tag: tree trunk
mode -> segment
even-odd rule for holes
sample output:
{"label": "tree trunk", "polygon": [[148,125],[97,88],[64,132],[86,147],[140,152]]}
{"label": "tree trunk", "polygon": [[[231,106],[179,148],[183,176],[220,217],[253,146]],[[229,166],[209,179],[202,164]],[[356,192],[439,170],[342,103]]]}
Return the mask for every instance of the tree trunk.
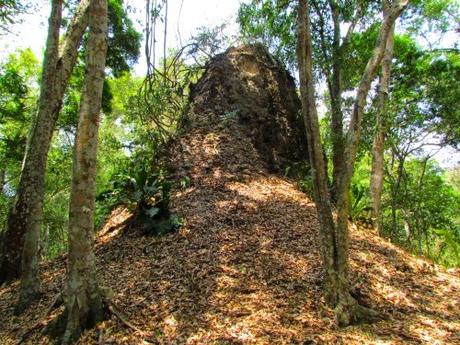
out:
{"label": "tree trunk", "polygon": [[399,153],[401,154],[396,154],[398,164],[396,180],[394,182],[391,188],[392,206],[392,227],[390,237],[393,242],[396,243],[398,239],[397,234],[398,236],[397,218],[397,214],[396,214],[398,210],[401,206],[399,202],[400,196],[399,197],[401,183],[403,178],[404,173],[404,169],[405,159],[406,155],[403,153]]}
{"label": "tree trunk", "polygon": [[323,260],[323,265],[326,276],[324,280],[324,288],[326,297],[330,304],[335,305],[336,301],[336,290],[337,286],[334,253],[335,229],[330,201],[323,149],[321,143],[317,110],[315,102],[312,60],[312,44],[310,24],[310,19],[308,13],[308,5],[306,0],[299,0],[298,29],[297,56],[298,62],[300,86],[302,106],[302,113],[307,133],[309,155],[313,185],[313,189],[318,218],[320,223],[321,245]]}
{"label": "tree trunk", "polygon": [[70,343],[78,337],[82,330],[92,326],[103,318],[102,298],[97,284],[94,249],[94,224],[93,217],[95,201],[96,181],[96,167],[99,115],[101,107],[105,63],[107,47],[107,0],[92,0],[90,5],[89,34],[86,67],[85,81],[80,108],[78,128],[75,143],[72,185],[69,214],[69,243],[66,312],[67,323],[63,339],[64,344]]}
{"label": "tree trunk", "polygon": [[[43,64],[42,78],[41,82],[38,115],[38,120],[35,124],[26,152],[25,161],[34,161],[37,165],[32,169],[23,169],[21,178],[21,182],[33,189],[36,193],[20,194],[15,212],[21,209],[27,212],[21,220],[25,231],[21,267],[21,286],[18,309],[22,309],[39,294],[38,256],[40,229],[40,224],[43,214],[42,201],[38,195],[44,193],[44,184],[38,182],[37,171],[44,170],[46,163],[46,156],[36,156],[36,152],[33,152],[33,143],[37,143],[47,151],[49,144],[47,137],[51,137],[53,129],[48,121],[43,121],[42,116],[55,107],[55,68],[59,55],[59,36],[62,17],[62,0],[53,0],[49,22],[48,36]],[[27,206],[23,208],[17,207],[22,205]]]}
{"label": "tree trunk", "polygon": [[337,221],[336,225],[337,239],[337,266],[340,285],[346,286],[338,293],[344,295],[340,297],[339,303],[336,309],[336,313],[339,323],[345,325],[355,322],[368,313],[356,303],[347,290],[348,272],[349,240],[348,218],[349,202],[349,190],[353,173],[360,136],[360,132],[366,99],[377,70],[377,68],[380,64],[385,51],[388,38],[396,20],[408,4],[408,0],[399,0],[392,5],[388,12],[384,14],[384,18],[380,29],[378,38],[372,55],[366,66],[361,80],[358,89],[351,116],[349,127],[347,134],[347,140],[344,153],[344,165],[339,180],[337,199]]}
{"label": "tree trunk", "polygon": [[307,0],[299,0],[298,35],[298,50],[299,76],[301,87],[301,96],[309,146],[315,200],[320,224],[320,230],[322,241],[323,264],[326,272],[325,283],[325,292],[328,302],[334,307],[338,325],[345,326],[375,316],[375,312],[359,305],[355,299],[351,296],[348,279],[348,261],[349,241],[348,218],[349,189],[360,136],[360,129],[365,101],[377,68],[381,61],[389,32],[395,21],[407,4],[406,0],[402,3],[396,3],[385,17],[381,27],[376,47],[372,56],[366,67],[359,87],[352,114],[345,150],[344,164],[341,168],[337,193],[337,221],[334,225],[327,186],[327,178],[324,173],[324,164],[320,140],[317,111],[315,103],[312,64],[312,41]]}
{"label": "tree trunk", "polygon": [[[81,38],[87,27],[87,12],[89,0],[82,0],[67,32],[57,58],[53,58],[53,65],[44,66],[43,74],[48,67],[51,75],[52,82],[43,80],[39,108],[35,123],[32,128],[24,159],[19,186],[15,202],[8,216],[6,230],[1,238],[0,265],[0,283],[16,278],[20,275],[21,257],[23,251],[26,230],[30,232],[26,256],[37,256],[41,222],[43,214],[43,206],[46,162],[52,136],[61,106],[66,87],[76,61],[77,53]],[[25,266],[35,265],[37,259],[26,258]],[[36,269],[29,267],[30,272],[35,275]],[[46,90],[53,90],[52,94]],[[56,45],[53,50],[59,49]],[[39,280],[33,279],[34,283]]]}
{"label": "tree trunk", "polygon": [[332,50],[332,76],[330,92],[331,104],[331,128],[332,150],[333,174],[331,196],[335,203],[337,200],[337,194],[338,182],[344,163],[344,141],[343,124],[342,101],[342,70],[341,55],[343,50],[340,43],[341,35],[339,12],[338,5],[333,1],[329,1],[330,9],[331,9],[334,26],[333,31],[334,32]]}
{"label": "tree trunk", "polygon": [[4,190],[5,180],[6,176],[6,172],[5,168],[0,168],[0,195],[3,194]]}
{"label": "tree trunk", "polygon": [[[376,119],[375,132],[373,140],[372,153],[372,164],[370,185],[370,189],[372,205],[371,218],[375,229],[381,234],[380,216],[381,202],[381,196],[383,187],[384,173],[384,146],[385,134],[384,117],[387,116],[386,111],[386,106],[388,98],[393,53],[394,41],[394,26],[393,24],[388,37],[386,47],[382,61],[382,74],[380,78],[378,101],[378,108],[376,114]],[[389,11],[389,5],[384,0],[384,14]]]}

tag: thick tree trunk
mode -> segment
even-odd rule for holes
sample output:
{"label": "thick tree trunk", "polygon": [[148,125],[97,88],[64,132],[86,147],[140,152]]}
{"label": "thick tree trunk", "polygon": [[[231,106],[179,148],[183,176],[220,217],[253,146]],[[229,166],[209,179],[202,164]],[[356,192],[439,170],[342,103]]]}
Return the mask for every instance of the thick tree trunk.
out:
{"label": "thick tree trunk", "polygon": [[[76,61],[77,53],[81,38],[87,27],[87,12],[89,0],[82,0],[65,37],[57,59],[53,59],[53,66],[44,66],[44,74],[46,68],[52,69],[52,83],[42,80],[42,94],[47,96],[40,98],[39,110],[30,137],[24,159],[19,186],[15,203],[9,214],[6,229],[1,239],[0,264],[0,282],[16,278],[20,275],[21,267],[21,255],[23,251],[26,230],[30,232],[25,256],[37,256],[40,231],[40,224],[42,219],[46,162],[52,136],[61,106],[66,87]],[[24,264],[29,267],[30,272],[36,272],[34,268],[28,266],[35,265],[37,259],[30,257]],[[59,49],[56,45],[53,50]],[[37,283],[37,278],[32,280]],[[47,90],[53,90],[52,94]],[[31,281],[27,277],[26,281]]]}
{"label": "thick tree trunk", "polygon": [[94,223],[93,219],[96,185],[96,167],[99,115],[101,107],[102,94],[107,46],[107,0],[92,0],[90,5],[89,34],[88,47],[86,59],[86,71],[84,88],[80,107],[78,127],[75,144],[72,185],[69,215],[69,243],[66,309],[65,314],[67,318],[66,328],[63,338],[63,343],[67,344],[75,340],[84,328],[90,327],[103,318],[102,299],[97,283],[94,250]]}
{"label": "thick tree trunk", "polygon": [[[21,225],[25,229],[21,268],[21,287],[18,309],[22,309],[25,306],[39,294],[38,259],[38,247],[40,232],[40,224],[43,214],[42,201],[38,196],[44,193],[44,184],[39,182],[38,170],[45,169],[46,161],[46,156],[38,156],[34,150],[33,143],[47,151],[53,130],[52,124],[43,120],[43,115],[55,107],[55,68],[59,55],[59,36],[62,17],[62,0],[53,0],[49,24],[48,35],[45,52],[40,90],[38,117],[33,129],[29,144],[26,150],[25,161],[32,161],[36,164],[33,169],[23,169],[21,179],[21,186],[27,193],[20,193],[15,210],[17,216],[21,211],[26,211]],[[27,187],[32,187],[32,190],[27,190]]]}
{"label": "thick tree trunk", "polygon": [[324,164],[320,140],[317,111],[315,103],[312,64],[312,44],[310,23],[307,0],[299,0],[298,35],[298,50],[299,76],[301,88],[301,96],[309,146],[315,201],[319,219],[322,244],[323,261],[326,274],[325,281],[325,292],[327,300],[334,306],[338,324],[344,326],[375,316],[375,312],[359,305],[350,293],[348,277],[349,236],[348,223],[348,195],[360,134],[360,127],[366,98],[377,68],[383,56],[388,34],[396,19],[405,7],[408,1],[396,4],[385,18],[382,24],[377,44],[372,57],[366,67],[359,87],[351,120],[345,150],[344,164],[341,168],[338,182],[337,197],[337,221],[334,225],[327,186],[327,178],[324,173]]}
{"label": "thick tree trunk", "polygon": [[[371,218],[375,229],[381,234],[380,216],[381,202],[381,198],[384,176],[384,147],[385,133],[384,118],[386,115],[386,106],[389,93],[389,89],[394,43],[394,26],[393,24],[388,37],[385,52],[382,61],[382,74],[380,78],[378,101],[378,108],[376,114],[375,134],[374,134],[372,150],[372,166],[370,184],[370,189],[372,205]],[[386,2],[384,2],[384,13],[388,12],[389,8]]]}

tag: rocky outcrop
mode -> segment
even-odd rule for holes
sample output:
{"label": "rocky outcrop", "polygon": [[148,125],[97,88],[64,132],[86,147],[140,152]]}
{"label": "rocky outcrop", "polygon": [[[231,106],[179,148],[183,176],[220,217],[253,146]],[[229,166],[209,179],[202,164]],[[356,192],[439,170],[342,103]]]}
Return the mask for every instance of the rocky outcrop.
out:
{"label": "rocky outcrop", "polygon": [[278,61],[271,56],[262,45],[245,45],[230,48],[225,52],[216,56],[207,63],[204,73],[197,84],[193,85],[190,98],[189,125],[193,127],[204,126],[215,129],[212,125],[224,125],[236,119],[241,129],[233,135],[248,136],[264,163],[269,172],[281,172],[290,163],[308,160],[307,147],[307,142],[303,123],[300,116],[300,110],[301,104],[296,92],[295,81]]}

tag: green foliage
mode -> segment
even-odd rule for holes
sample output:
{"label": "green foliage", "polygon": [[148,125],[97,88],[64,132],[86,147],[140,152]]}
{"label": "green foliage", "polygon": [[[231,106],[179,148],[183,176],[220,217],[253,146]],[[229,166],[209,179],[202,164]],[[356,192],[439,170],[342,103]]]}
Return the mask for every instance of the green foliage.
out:
{"label": "green foliage", "polygon": [[457,227],[450,229],[435,229],[434,232],[440,239],[439,252],[439,258],[442,263],[447,266],[460,266],[460,229],[457,225]]}
{"label": "green foliage", "polygon": [[54,138],[52,142],[48,157],[45,185],[44,216],[42,230],[43,247],[42,255],[46,257],[53,257],[67,250],[68,212],[70,196],[73,149],[73,136],[65,131],[60,131]]}
{"label": "green foliage", "polygon": [[458,165],[448,170],[445,175],[446,180],[453,188],[455,192],[460,194],[460,165]]}
{"label": "green foliage", "polygon": [[300,190],[306,194],[311,198],[313,199],[314,198],[313,189],[313,181],[311,175],[305,175],[304,177],[299,180],[299,184]]}
{"label": "green foliage", "polygon": [[99,175],[98,222],[117,204],[130,205],[134,209],[139,222],[146,233],[162,234],[178,229],[182,220],[176,215],[170,214],[169,210],[171,183],[166,176],[167,168],[162,160],[167,144],[177,133],[186,108],[189,92],[189,84],[197,80],[200,69],[196,66],[187,66],[180,52],[172,54],[160,63],[161,69],[157,69],[144,80],[132,78],[129,74],[123,74],[109,82],[110,89],[114,90],[111,102],[112,113],[104,119],[101,132],[101,140],[106,144],[101,146],[99,164],[104,167]]}
{"label": "green foliage", "polygon": [[295,51],[296,53],[295,31],[297,11],[296,10],[297,2],[281,0],[265,0],[263,1],[255,0],[247,3],[242,3],[239,10],[237,20],[240,26],[240,30],[244,38],[250,42],[260,42],[267,46],[276,57],[285,64],[290,67],[294,67],[296,63]]}
{"label": "green foliage", "polygon": [[126,11],[123,7],[124,0],[108,0],[108,18],[109,16],[108,39],[107,66],[109,66],[115,76],[119,76],[124,72],[128,72],[131,66],[138,61],[140,52],[141,38],[141,34],[137,32],[128,16]]}
{"label": "green foliage", "polygon": [[349,196],[349,206],[350,208],[349,213],[351,220],[364,220],[369,218],[370,204],[369,189],[370,161],[369,156],[363,156],[360,160],[356,162],[354,174],[352,179],[350,191]]}
{"label": "green foliage", "polygon": [[458,24],[460,16],[460,6],[458,1],[454,0],[416,0],[413,4],[403,16],[402,21],[403,25],[407,28],[408,32],[415,34],[421,34],[426,37],[428,33],[436,32],[441,33],[445,33],[449,31]]}
{"label": "green foliage", "polygon": [[198,63],[202,65],[210,58],[227,49],[231,42],[229,37],[225,34],[225,29],[227,28],[227,24],[225,23],[211,28],[205,27],[199,27],[196,34],[190,39],[188,45],[190,46],[187,52],[187,55],[193,58]]}
{"label": "green foliage", "polygon": [[301,163],[296,163],[292,165],[288,165],[285,169],[284,175],[287,177],[288,176],[295,178],[296,181],[298,181],[298,185],[301,191],[308,195],[312,199],[314,199],[313,188],[313,181],[311,176],[311,172],[310,165],[305,162]]}
{"label": "green foliage", "polygon": [[[171,183],[167,178],[164,170],[160,169],[155,172],[146,164],[126,172],[133,175],[123,174],[113,176],[113,183],[110,189],[99,194],[97,200],[98,212],[101,212],[103,208],[110,209],[121,204],[130,208],[136,216],[136,223],[139,223],[145,233],[161,235],[178,229],[182,224],[179,216],[170,213],[169,209],[170,203]],[[144,161],[141,163],[149,163]]]}
{"label": "green foliage", "polygon": [[[0,0],[0,30],[8,32],[9,31],[8,27],[11,25],[23,21],[19,18],[19,15],[24,14],[34,6],[33,2],[29,1],[9,0]],[[0,32],[1,35],[4,32]]]}
{"label": "green foliage", "polygon": [[29,123],[35,110],[35,104],[37,99],[36,80],[39,69],[39,65],[37,60],[30,49],[19,50],[15,53],[8,56],[4,63],[0,64],[0,160],[2,163],[0,167],[0,173],[4,175],[5,182],[0,191],[0,230],[4,223],[9,206],[10,200],[14,193],[18,180],[27,139]]}
{"label": "green foliage", "polygon": [[429,105],[429,110],[428,117],[431,127],[439,134],[443,135],[445,142],[454,146],[460,147],[460,109],[457,102],[460,98],[460,52],[453,50],[453,51],[439,52],[431,54],[424,59],[423,64],[419,69],[424,73],[426,84],[424,91]]}
{"label": "green foliage", "polygon": [[[121,77],[130,70],[131,66],[137,62],[140,52],[141,34],[135,30],[133,24],[123,6],[124,4],[123,0],[110,0],[108,3],[109,7],[108,48],[106,65],[115,77]],[[85,63],[86,37],[85,41],[79,52],[77,63],[74,69],[65,95],[62,109],[58,121],[57,127],[73,133],[75,131],[78,120],[78,114],[80,103],[80,96],[83,83],[85,68]],[[112,101],[113,95],[111,83],[106,79],[104,83],[102,105],[102,109],[105,114],[111,113]]]}
{"label": "green foliage", "polygon": [[362,32],[357,32],[352,35],[344,55],[344,61],[353,61],[353,64],[347,66],[343,71],[343,86],[344,90],[353,90],[359,83],[366,65],[371,57],[380,28],[380,23],[374,23]]}
{"label": "green foliage", "polygon": [[[112,112],[104,116],[101,126],[100,137],[101,144],[98,159],[98,190],[96,224],[100,225],[114,207],[121,204],[129,206],[137,215],[137,219],[146,233],[164,233],[178,228],[180,224],[178,216],[169,214],[169,206],[171,183],[166,177],[165,165],[161,160],[167,142],[175,135],[181,118],[184,112],[188,95],[187,85],[190,81],[189,76],[193,75],[182,62],[171,57],[167,61],[167,67],[172,63],[177,64],[167,70],[167,74],[160,75],[146,82],[125,73],[109,82],[110,88],[114,90],[111,105]],[[151,88],[146,86],[147,82],[151,83]],[[181,88],[179,93],[176,88]]]}
{"label": "green foliage", "polygon": [[443,171],[431,160],[412,158],[404,164],[402,174],[398,173],[396,165],[387,174],[389,182],[386,186],[383,197],[384,205],[383,217],[385,233],[395,241],[411,249],[417,253],[425,255],[448,266],[458,266],[460,263],[457,259],[458,246],[460,242],[459,234],[460,194],[448,184],[443,176]]}
{"label": "green foliage", "polygon": [[188,65],[183,57],[184,49],[177,51],[172,51],[170,55],[160,62],[160,68],[154,68],[152,72],[143,81],[136,97],[131,99],[128,113],[131,120],[136,126],[135,132],[138,134],[138,138],[144,143],[148,143],[153,148],[151,152],[155,152],[160,145],[163,145],[173,137],[177,132],[184,117],[190,93],[190,85],[196,82],[201,74],[202,68],[197,65]]}
{"label": "green foliage", "polygon": [[182,176],[180,182],[180,186],[182,189],[186,189],[186,188],[190,187],[191,183],[191,181],[189,177],[187,176]]}

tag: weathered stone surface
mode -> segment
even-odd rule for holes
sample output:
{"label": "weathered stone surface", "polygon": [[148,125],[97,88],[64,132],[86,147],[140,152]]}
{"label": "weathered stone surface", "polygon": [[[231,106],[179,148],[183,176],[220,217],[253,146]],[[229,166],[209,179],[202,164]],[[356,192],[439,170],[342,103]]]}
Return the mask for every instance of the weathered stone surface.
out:
{"label": "weathered stone surface", "polygon": [[246,135],[250,137],[254,146],[265,163],[270,172],[281,171],[288,164],[295,162],[308,160],[307,147],[304,126],[299,113],[301,105],[297,94],[294,80],[279,62],[270,55],[262,45],[244,45],[239,47],[233,47],[211,59],[206,66],[205,72],[197,84],[193,85],[190,100],[189,123],[193,128],[205,124],[216,123],[220,129],[230,122],[236,121],[246,129],[245,133],[238,132],[238,135]]}

